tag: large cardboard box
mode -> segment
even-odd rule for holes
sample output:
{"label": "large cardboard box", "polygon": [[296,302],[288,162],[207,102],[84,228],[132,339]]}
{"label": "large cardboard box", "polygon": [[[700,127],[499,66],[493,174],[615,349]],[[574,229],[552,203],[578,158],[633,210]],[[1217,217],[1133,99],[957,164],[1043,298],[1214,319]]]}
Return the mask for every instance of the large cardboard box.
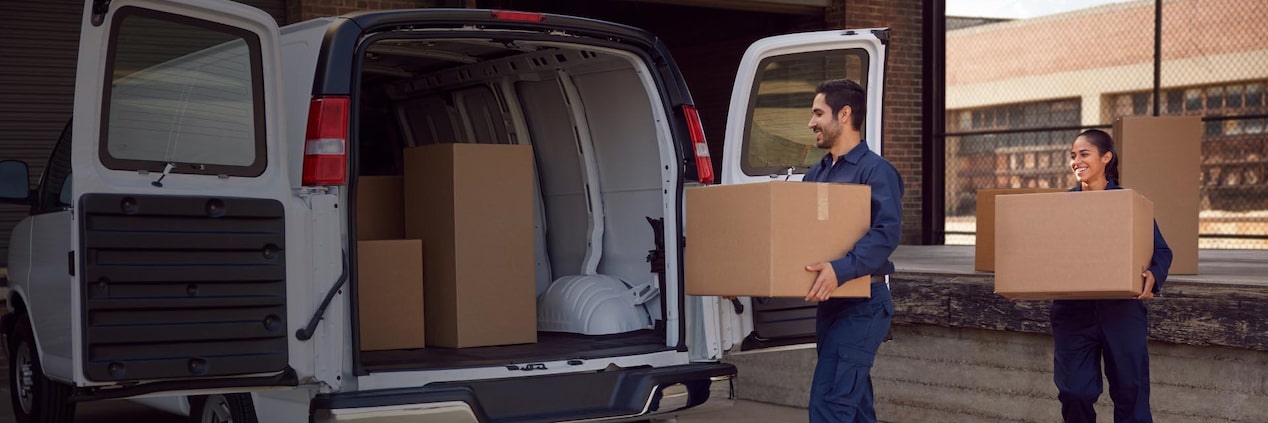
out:
{"label": "large cardboard box", "polygon": [[1053,188],[1019,188],[1015,189],[979,189],[976,193],[976,219],[975,254],[975,270],[991,272],[995,271],[995,212],[996,196],[1002,195],[1036,193],[1057,192],[1066,191],[1065,189]]}
{"label": "large cardboard box", "polygon": [[425,309],[423,273],[423,248],[420,240],[381,240],[377,241],[361,241],[357,243],[357,282],[360,346],[362,351],[424,348],[425,342]]}
{"label": "large cardboard box", "polygon": [[1120,299],[1137,297],[1143,290],[1142,270],[1147,268],[1153,253],[1153,203],[1131,189],[1081,192],[1024,194],[999,196],[996,200],[996,260],[995,293],[1011,299]]}
{"label": "large cardboard box", "polygon": [[356,231],[358,240],[389,240],[405,238],[404,224],[403,183],[401,176],[361,176],[357,178],[356,205]]}
{"label": "large cardboard box", "polygon": [[531,147],[526,145],[444,144],[405,149],[405,221],[407,237],[423,239],[426,273],[425,277],[427,345],[459,348],[537,342],[534,233],[533,162]]}
{"label": "large cardboard box", "polygon": [[[711,186],[691,188],[686,191],[686,293],[690,295],[710,295],[805,298],[818,274],[804,270],[806,265],[842,258],[870,228],[870,187],[866,185],[775,181],[759,183]],[[870,280],[865,276],[848,281],[834,292],[833,297],[870,297]]]}
{"label": "large cardboard box", "polygon": [[1120,163],[1121,185],[1134,190],[1153,201],[1157,224],[1173,253],[1170,274],[1187,275],[1198,274],[1200,176],[1202,122],[1199,116],[1167,117],[1141,117],[1121,117],[1113,127],[1116,149],[1122,155]]}

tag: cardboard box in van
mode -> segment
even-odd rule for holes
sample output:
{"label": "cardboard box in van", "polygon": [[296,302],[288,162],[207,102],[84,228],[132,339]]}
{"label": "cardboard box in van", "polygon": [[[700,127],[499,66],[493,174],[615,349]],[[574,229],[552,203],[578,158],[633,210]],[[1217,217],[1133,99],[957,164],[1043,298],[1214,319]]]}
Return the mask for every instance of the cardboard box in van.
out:
{"label": "cardboard box in van", "polygon": [[359,327],[360,331],[360,348],[364,351],[424,348],[425,343],[425,310],[423,269],[423,248],[420,240],[377,240],[357,242]]}
{"label": "cardboard box in van", "polygon": [[996,235],[995,212],[996,196],[1003,195],[1067,191],[1057,188],[1018,188],[1016,189],[979,189],[976,193],[976,219],[975,254],[975,270],[991,272],[995,271],[996,250],[995,239]]}
{"label": "cardboard box in van", "polygon": [[1123,299],[1137,297],[1143,290],[1142,270],[1147,268],[1153,253],[1153,203],[1133,190],[1122,190],[1004,195],[996,198],[996,258],[995,293],[1011,299],[1047,300],[1052,299]]}
{"label": "cardboard box in van", "polygon": [[533,343],[537,338],[534,224],[533,157],[531,147],[526,145],[440,144],[405,149],[405,229],[407,237],[422,239],[424,243],[427,345],[454,348]]}
{"label": "cardboard box in van", "polygon": [[403,183],[401,176],[361,176],[357,178],[356,209],[356,231],[358,240],[392,240],[405,238],[404,224]]}
{"label": "cardboard box in van", "polygon": [[1174,254],[1169,274],[1189,275],[1198,274],[1199,219],[1200,198],[1202,121],[1198,116],[1152,117],[1123,117],[1116,121],[1113,128],[1116,148],[1122,155],[1120,170],[1122,187],[1135,190],[1154,202],[1156,219],[1159,229]]}
{"label": "cardboard box in van", "polygon": [[[698,187],[686,189],[686,294],[691,295],[710,295],[805,298],[817,275],[805,270],[806,265],[842,258],[870,227],[870,187],[866,185],[775,181],[758,183]],[[865,276],[848,281],[834,292],[833,297],[870,297],[870,279]]]}

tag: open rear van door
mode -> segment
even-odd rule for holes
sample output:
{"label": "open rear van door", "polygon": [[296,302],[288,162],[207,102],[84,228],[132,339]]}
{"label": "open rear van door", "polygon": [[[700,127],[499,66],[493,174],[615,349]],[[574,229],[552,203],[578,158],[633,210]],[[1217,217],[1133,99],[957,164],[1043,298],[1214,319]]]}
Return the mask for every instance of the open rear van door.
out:
{"label": "open rear van door", "polygon": [[288,318],[287,285],[303,282],[287,278],[288,247],[301,248],[288,242],[287,219],[292,189],[287,177],[282,109],[280,33],[272,16],[236,2],[203,0],[88,0],[83,15],[75,97],[72,146],[72,224],[69,258],[72,364],[63,377],[93,396],[117,397],[169,391],[246,390],[255,387],[295,386],[298,378],[290,363],[299,348],[289,347],[295,326]]}
{"label": "open rear van door", "polygon": [[[867,92],[867,113],[862,132],[868,147],[879,155],[882,136],[882,100],[889,29],[883,28],[849,30],[834,30],[774,36],[760,40],[751,45],[741,60],[732,94],[725,136],[721,183],[725,184],[748,183],[773,180],[801,180],[803,174],[827,152],[815,146],[815,135],[807,126],[816,88],[823,80],[850,79],[862,85]],[[724,300],[717,309],[721,314],[721,346],[725,350],[749,338],[759,346],[772,343],[813,342],[816,305],[799,299],[760,299],[740,298],[743,313]]]}

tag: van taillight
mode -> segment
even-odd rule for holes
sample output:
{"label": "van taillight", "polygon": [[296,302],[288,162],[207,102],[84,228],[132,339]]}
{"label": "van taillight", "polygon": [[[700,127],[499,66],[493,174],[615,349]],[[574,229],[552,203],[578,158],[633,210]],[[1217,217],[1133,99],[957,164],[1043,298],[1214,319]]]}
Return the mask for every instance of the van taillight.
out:
{"label": "van taillight", "polygon": [[544,20],[544,15],[540,13],[534,13],[513,11],[497,10],[490,11],[495,19],[511,21],[536,22],[540,22]]}
{"label": "van taillight", "polygon": [[687,104],[682,106],[684,114],[689,131],[695,157],[697,170],[698,180],[704,184],[711,184],[714,180],[714,174],[708,146],[696,106]]}
{"label": "van taillight", "polygon": [[306,186],[324,186],[343,185],[346,181],[346,169],[347,131],[349,115],[349,98],[345,96],[330,96],[326,97],[314,97],[310,104],[304,150],[304,156],[302,176],[302,184]]}

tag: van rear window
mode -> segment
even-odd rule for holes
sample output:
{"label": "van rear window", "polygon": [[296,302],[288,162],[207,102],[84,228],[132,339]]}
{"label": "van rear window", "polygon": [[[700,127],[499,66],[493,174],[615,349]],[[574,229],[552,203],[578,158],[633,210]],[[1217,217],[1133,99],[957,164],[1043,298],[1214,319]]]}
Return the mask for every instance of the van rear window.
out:
{"label": "van rear window", "polygon": [[116,14],[111,33],[111,55],[108,59],[106,80],[111,82],[104,90],[100,159],[110,169],[162,171],[170,163],[173,172],[257,176],[263,172],[265,165],[265,138],[260,41],[253,33],[225,25],[135,8],[121,8]]}
{"label": "van rear window", "polygon": [[816,148],[814,133],[807,128],[816,87],[825,80],[844,78],[851,79],[867,87],[869,60],[868,53],[862,49],[846,49],[841,50],[800,53],[769,57],[759,63],[750,103],[743,142],[741,168],[746,175],[755,176],[785,173],[791,167],[795,173],[803,173],[820,160],[827,151]]}

